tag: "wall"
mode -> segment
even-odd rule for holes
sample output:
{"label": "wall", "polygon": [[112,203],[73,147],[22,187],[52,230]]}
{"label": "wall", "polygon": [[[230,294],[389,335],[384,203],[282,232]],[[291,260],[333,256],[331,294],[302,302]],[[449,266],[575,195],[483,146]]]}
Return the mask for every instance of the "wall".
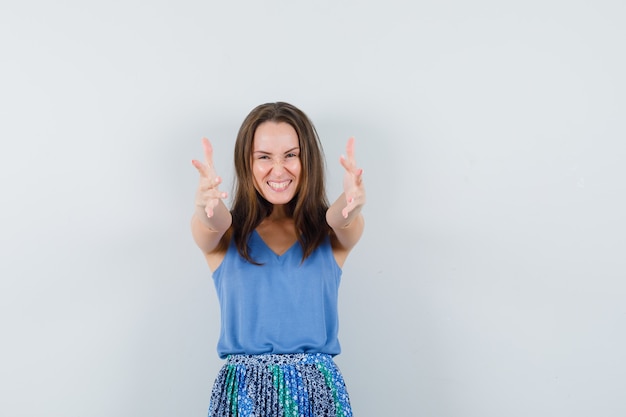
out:
{"label": "wall", "polygon": [[357,160],[364,168],[368,197],[366,234],[345,266],[341,292],[341,365],[357,416],[625,416],[626,234],[625,138],[626,7],[619,1],[337,1],[181,1],[21,2],[4,0],[0,6],[0,132],[1,228],[0,297],[0,414],[9,416],[205,416],[212,382],[221,364],[215,353],[219,321],[210,274],[188,231],[197,176],[189,160],[202,157],[200,138],[206,135],[214,142],[217,168],[231,185],[233,138],[246,113],[261,102],[286,100],[304,109],[317,125],[327,154],[331,199],[341,191],[341,168],[337,160],[349,135],[357,138]]}

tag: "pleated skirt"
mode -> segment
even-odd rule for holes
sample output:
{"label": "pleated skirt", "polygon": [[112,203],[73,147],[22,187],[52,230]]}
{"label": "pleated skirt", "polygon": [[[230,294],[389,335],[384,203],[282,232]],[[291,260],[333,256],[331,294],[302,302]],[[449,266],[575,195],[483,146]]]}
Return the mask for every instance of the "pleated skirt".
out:
{"label": "pleated skirt", "polygon": [[352,412],[348,395],[342,375],[330,355],[318,353],[312,354],[295,354],[230,355],[219,372],[212,391],[209,409],[209,417],[352,417]]}

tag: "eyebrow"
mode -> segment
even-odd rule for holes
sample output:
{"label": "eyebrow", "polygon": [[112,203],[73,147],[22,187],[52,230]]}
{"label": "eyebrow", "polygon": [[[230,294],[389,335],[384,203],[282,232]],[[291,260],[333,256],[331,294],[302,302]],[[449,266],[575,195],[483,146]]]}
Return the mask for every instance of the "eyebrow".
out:
{"label": "eyebrow", "polygon": [[[271,153],[266,151],[260,150],[254,150],[253,153],[258,153],[267,155],[271,155]],[[298,151],[300,150],[299,146],[292,148],[284,152],[286,154],[297,150]]]}

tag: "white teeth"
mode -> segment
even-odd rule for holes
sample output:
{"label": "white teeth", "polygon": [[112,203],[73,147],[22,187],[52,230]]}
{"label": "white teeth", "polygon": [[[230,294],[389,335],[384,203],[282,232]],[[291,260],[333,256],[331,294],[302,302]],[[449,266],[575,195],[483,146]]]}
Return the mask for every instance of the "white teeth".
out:
{"label": "white teeth", "polygon": [[289,185],[290,181],[280,182],[273,182],[269,181],[268,184],[271,188],[277,191],[281,191],[283,190]]}

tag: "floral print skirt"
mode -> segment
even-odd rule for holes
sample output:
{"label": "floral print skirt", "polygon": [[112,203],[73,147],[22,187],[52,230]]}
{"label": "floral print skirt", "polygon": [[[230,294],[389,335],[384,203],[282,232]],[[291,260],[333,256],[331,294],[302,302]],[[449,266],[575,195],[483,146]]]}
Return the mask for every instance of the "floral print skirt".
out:
{"label": "floral print skirt", "polygon": [[230,355],[218,375],[213,387],[209,409],[209,417],[352,417],[352,411],[342,375],[330,355],[318,353],[310,354],[291,354]]}

